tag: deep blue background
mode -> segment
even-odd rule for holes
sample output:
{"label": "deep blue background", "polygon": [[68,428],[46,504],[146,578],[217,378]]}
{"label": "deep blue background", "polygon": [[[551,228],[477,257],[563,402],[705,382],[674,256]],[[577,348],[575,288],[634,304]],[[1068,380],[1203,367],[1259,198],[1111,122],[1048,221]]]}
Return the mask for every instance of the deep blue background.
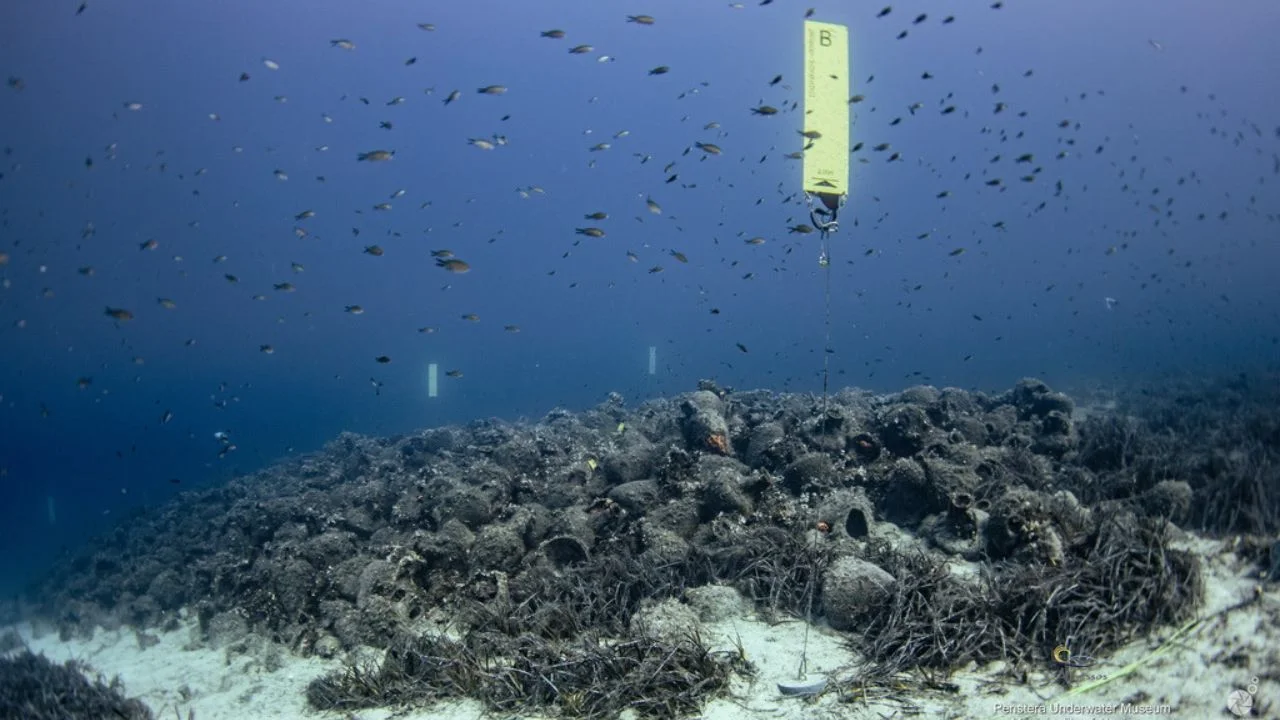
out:
{"label": "deep blue background", "polygon": [[[736,9],[723,2],[291,2],[92,1],[79,17],[74,2],[24,1],[0,9],[0,76],[21,78],[25,89],[0,88],[0,251],[7,254],[0,300],[0,585],[9,590],[132,508],[320,446],[339,432],[388,433],[485,416],[536,417],[558,405],[580,410],[615,389],[632,401],[688,390],[703,376],[744,389],[820,390],[824,309],[816,236],[788,235],[787,225],[807,221],[797,198],[800,164],[781,156],[799,149],[802,6],[786,0]],[[996,11],[985,2],[909,3],[876,20],[879,3],[815,2],[815,18],[851,26],[855,141],[864,141],[831,267],[834,383],[889,391],[920,382],[999,390],[1030,374],[1067,389],[1246,371],[1277,359],[1277,154],[1280,150],[1280,5],[1266,0],[1213,4],[1188,0],[1009,2]],[[454,276],[434,267],[428,251],[449,247],[474,270]],[[426,398],[426,363],[465,372]],[[574,235],[594,210],[610,212],[602,240]],[[511,142],[488,153],[466,143],[497,132]],[[356,163],[359,151],[396,149],[391,163]],[[719,143],[724,155],[681,154],[696,141]],[[239,449],[219,461],[217,431],[229,431]],[[104,315],[105,306],[129,308],[137,318],[119,324]],[[761,102],[789,109],[773,118],[748,113]],[[868,149],[884,141],[903,154],[901,163]],[[648,346],[658,345],[659,374],[646,376]],[[624,22],[630,12],[656,15],[652,28]],[[509,86],[503,97],[475,94],[489,83]],[[568,31],[564,41],[538,37],[550,27]],[[567,54],[579,42],[596,46],[589,56]],[[354,52],[330,47],[336,37],[355,41]],[[661,204],[662,217],[646,212],[646,196]],[[1017,180],[1042,165],[1034,184]],[[377,242],[385,257],[361,253]]]}

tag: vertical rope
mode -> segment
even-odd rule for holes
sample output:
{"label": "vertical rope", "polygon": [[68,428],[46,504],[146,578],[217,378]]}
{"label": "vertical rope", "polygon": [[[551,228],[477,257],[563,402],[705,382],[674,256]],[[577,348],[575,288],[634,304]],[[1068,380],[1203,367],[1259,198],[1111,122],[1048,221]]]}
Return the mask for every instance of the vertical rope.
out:
{"label": "vertical rope", "polygon": [[[819,420],[821,433],[826,434],[829,402],[829,361],[831,350],[830,260],[827,244],[827,232],[822,232],[821,237],[821,264],[824,276],[824,330],[823,361],[823,387],[822,408]],[[810,627],[812,623],[812,609],[816,578],[816,537],[814,542],[810,544],[810,563],[806,586],[806,610],[802,646],[802,654],[798,670],[797,679],[803,679],[807,673],[807,649]],[[816,509],[812,507],[806,534],[816,532]]]}

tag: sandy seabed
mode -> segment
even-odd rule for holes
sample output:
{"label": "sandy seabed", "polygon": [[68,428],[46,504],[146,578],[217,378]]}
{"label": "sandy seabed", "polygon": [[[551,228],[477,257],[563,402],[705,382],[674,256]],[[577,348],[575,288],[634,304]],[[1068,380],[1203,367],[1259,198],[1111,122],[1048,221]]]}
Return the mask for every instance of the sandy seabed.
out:
{"label": "sandy seabed", "polygon": [[[1253,703],[1246,717],[1278,717],[1280,702],[1280,585],[1257,585],[1229,542],[1192,538],[1180,543],[1201,556],[1205,567],[1205,601],[1199,625],[1175,639],[1175,629],[1131,643],[1110,658],[1096,658],[1096,665],[1072,671],[1076,688],[1118,674],[1122,676],[1086,692],[1067,691],[1051,667],[1017,678],[1000,664],[962,669],[949,678],[953,691],[894,695],[872,700],[855,699],[832,690],[809,700],[781,696],[776,683],[794,679],[800,665],[805,623],[797,621],[767,624],[750,612],[700,627],[715,649],[733,649],[738,642],[758,671],[755,679],[735,678],[731,696],[710,701],[698,717],[710,720],[931,717],[938,718],[1058,717],[1079,719],[1124,716],[1232,718],[1227,704],[1233,692]],[[295,657],[275,647],[266,653],[236,654],[192,642],[199,633],[189,615],[182,629],[156,635],[142,648],[138,633],[125,629],[96,632],[91,640],[63,642],[53,633],[25,624],[14,627],[32,650],[58,662],[78,658],[108,678],[119,675],[125,694],[145,701],[160,718],[187,718],[192,710],[197,720],[358,718],[362,720],[463,720],[513,716],[488,713],[476,702],[448,702],[420,708],[383,708],[347,713],[314,711],[307,706],[304,693],[309,681],[341,666],[339,661]],[[816,624],[809,629],[807,666],[810,672],[830,677],[832,689],[854,675],[858,659],[839,634]]]}

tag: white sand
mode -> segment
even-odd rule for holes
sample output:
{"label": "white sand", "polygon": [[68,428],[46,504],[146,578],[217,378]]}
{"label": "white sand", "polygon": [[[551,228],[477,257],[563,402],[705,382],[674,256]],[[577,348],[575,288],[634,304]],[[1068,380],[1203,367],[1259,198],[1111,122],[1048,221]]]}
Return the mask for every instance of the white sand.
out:
{"label": "white sand", "polygon": [[[1124,708],[1107,713],[1106,706],[1133,701],[1127,715],[1169,710],[1166,715],[1187,718],[1233,717],[1225,708],[1232,690],[1244,690],[1256,676],[1255,717],[1276,717],[1280,709],[1280,590],[1272,583],[1257,603],[1208,621],[1193,634],[1135,672],[1088,693],[1066,697],[1049,673],[1033,674],[1025,685],[1001,678],[998,667],[971,669],[950,678],[961,688],[960,694],[911,697],[925,718],[996,718],[1044,714],[1060,718],[1107,717],[1124,713]],[[158,636],[160,642],[141,650],[135,633],[98,631],[91,641],[60,642],[54,634],[37,634],[29,624],[16,627],[32,649],[58,662],[77,657],[108,677],[119,674],[127,693],[145,701],[163,720],[196,711],[196,720],[222,720],[356,717],[362,720],[461,720],[486,717],[476,702],[449,703],[410,712],[362,711],[350,716],[308,710],[303,693],[308,681],[339,665],[336,661],[296,658],[272,649],[238,655],[204,647],[193,641],[192,625]],[[903,717],[903,706],[891,702],[841,703],[833,692],[811,701],[780,696],[775,683],[794,677],[799,664],[803,623],[791,622],[770,626],[745,613],[737,618],[704,626],[704,635],[723,649],[733,649],[735,635],[760,671],[754,682],[735,681],[734,697],[709,703],[701,717],[710,720],[865,718]],[[1253,595],[1257,588],[1222,543],[1196,540],[1190,544],[1206,558],[1206,605],[1203,615],[1212,615]],[[846,679],[856,658],[847,651],[839,634],[816,626],[809,633],[809,671]],[[1108,675],[1147,655],[1173,633],[1167,630],[1160,638],[1137,642],[1085,672]],[[1064,711],[1067,704],[1081,706],[1081,712]]]}

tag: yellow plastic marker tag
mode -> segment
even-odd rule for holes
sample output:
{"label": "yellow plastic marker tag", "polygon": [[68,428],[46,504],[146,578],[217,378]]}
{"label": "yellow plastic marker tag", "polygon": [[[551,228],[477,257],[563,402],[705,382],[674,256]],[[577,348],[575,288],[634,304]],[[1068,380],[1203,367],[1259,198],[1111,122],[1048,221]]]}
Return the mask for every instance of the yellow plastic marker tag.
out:
{"label": "yellow plastic marker tag", "polygon": [[842,196],[848,193],[849,155],[849,71],[848,30],[845,26],[805,20],[804,121],[805,144],[809,146],[803,155],[804,190],[812,194]]}

